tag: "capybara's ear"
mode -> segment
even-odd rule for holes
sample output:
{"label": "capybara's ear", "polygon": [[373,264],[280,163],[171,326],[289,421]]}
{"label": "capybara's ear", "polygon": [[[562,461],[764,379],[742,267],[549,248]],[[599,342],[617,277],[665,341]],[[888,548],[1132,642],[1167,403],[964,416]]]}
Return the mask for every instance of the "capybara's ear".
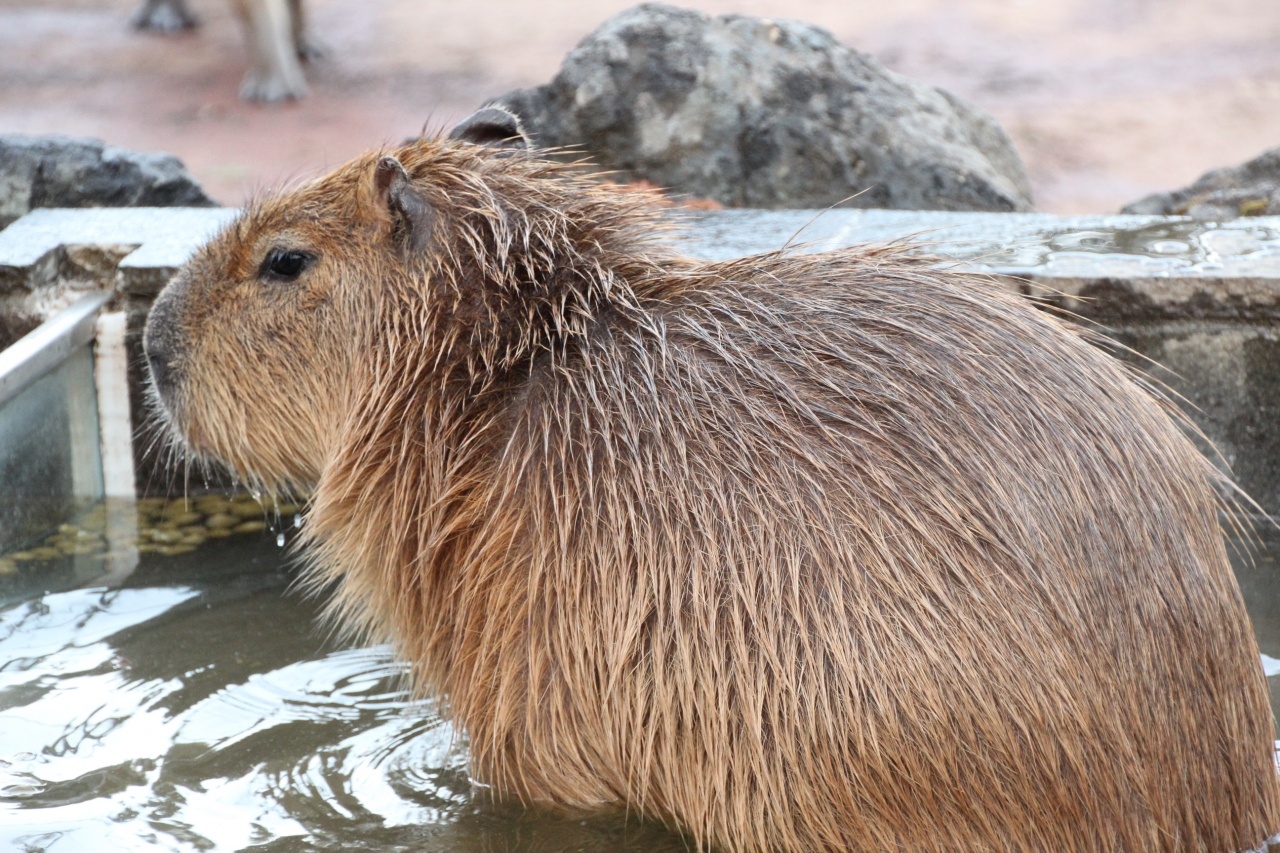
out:
{"label": "capybara's ear", "polygon": [[482,108],[458,124],[449,134],[449,138],[460,140],[487,147],[503,149],[527,149],[531,146],[517,116],[507,109],[494,105]]}
{"label": "capybara's ear", "polygon": [[401,162],[395,156],[383,156],[376,164],[373,179],[376,201],[389,212],[396,225],[397,233],[403,236],[407,247],[416,252],[425,251],[430,243],[433,223],[435,216],[432,206],[419,189],[415,187]]}

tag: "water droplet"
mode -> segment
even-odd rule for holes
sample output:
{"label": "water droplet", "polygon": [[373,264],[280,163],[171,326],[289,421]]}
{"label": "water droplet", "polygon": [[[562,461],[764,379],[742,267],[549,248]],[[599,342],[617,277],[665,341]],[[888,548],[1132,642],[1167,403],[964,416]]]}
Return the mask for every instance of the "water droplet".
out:
{"label": "water droplet", "polygon": [[277,534],[276,543],[278,547],[283,547],[285,544],[285,536],[283,532]]}
{"label": "water droplet", "polygon": [[293,522],[293,526],[296,528],[301,528],[302,524],[302,517],[300,513],[294,515]]}

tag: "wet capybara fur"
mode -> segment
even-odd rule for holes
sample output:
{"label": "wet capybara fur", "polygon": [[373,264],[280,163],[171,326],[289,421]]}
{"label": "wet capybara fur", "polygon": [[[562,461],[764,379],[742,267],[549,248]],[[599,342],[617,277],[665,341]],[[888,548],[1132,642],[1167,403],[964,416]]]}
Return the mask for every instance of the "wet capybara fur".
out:
{"label": "wet capybara fur", "polygon": [[648,196],[599,185],[519,148],[507,116],[488,110],[451,135],[369,154],[307,185],[253,203],[179,273],[157,300],[145,335],[158,401],[176,439],[194,458],[216,460],[263,489],[315,488],[303,535],[314,584],[334,587],[332,615],[368,639],[391,642],[468,737],[473,777],[505,798],[564,811],[610,807],[669,823],[712,851],[1225,852],[1258,847],[1280,824],[1270,709],[1257,649],[1224,549],[1217,478],[1164,403],[1071,325],[984,281],[881,248],[697,263],[672,252]]}

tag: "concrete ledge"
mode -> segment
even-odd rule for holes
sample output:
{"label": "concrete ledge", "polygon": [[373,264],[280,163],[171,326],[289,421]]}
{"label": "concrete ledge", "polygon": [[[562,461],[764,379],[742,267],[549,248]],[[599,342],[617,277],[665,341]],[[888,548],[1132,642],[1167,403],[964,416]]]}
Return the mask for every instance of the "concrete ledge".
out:
{"label": "concrete ledge", "polygon": [[[1071,311],[1102,326],[1113,339],[1131,349],[1117,351],[1181,395],[1187,411],[1223,455],[1240,484],[1272,515],[1280,515],[1280,217],[1240,219],[1221,223],[1196,222],[1186,217],[1130,216],[1059,217],[1045,214],[998,214],[867,210],[797,211],[735,210],[677,214],[681,248],[694,257],[719,260],[792,246],[798,251],[818,251],[867,243],[908,242],[912,250],[996,276],[1010,288]],[[121,209],[37,210],[0,232],[0,329],[45,318],[89,290],[111,291],[115,310],[127,311],[130,394],[135,424],[144,423],[141,331],[154,294],[195,249],[237,214],[231,209]],[[137,482],[150,494],[171,488],[156,460],[139,453]]]}
{"label": "concrete ledge", "polygon": [[[1186,217],[1130,216],[1059,217],[1046,214],[1002,214],[839,209],[825,212],[736,210],[677,215],[681,248],[697,258],[724,259],[791,246],[798,251],[819,251],[870,243],[910,241],[918,251],[1010,279],[1010,285],[1096,320],[1280,320],[1280,217],[1257,217],[1221,223],[1198,222]],[[135,296],[153,296],[195,249],[237,215],[229,208],[125,208],[34,211],[0,232],[0,298],[18,291],[33,292],[75,279]]]}
{"label": "concrete ledge", "polygon": [[[235,208],[100,208],[96,209],[36,209],[0,232],[0,296],[16,289],[32,290],[67,274],[67,260],[109,286],[128,293],[155,294],[174,270],[183,264],[193,251],[237,215]],[[84,249],[92,246],[102,258],[76,264],[75,257],[95,254]],[[110,282],[101,281],[103,276],[112,276]]]}
{"label": "concrete ledge", "polygon": [[1188,217],[1126,216],[1061,217],[1044,214],[1003,214],[869,210],[797,211],[754,211],[740,210],[688,215],[686,249],[697,258],[725,259],[777,248],[790,242],[804,251],[818,251],[862,244],[910,240],[919,251],[1007,278],[1011,286],[1101,323],[1186,320],[1280,320],[1280,217],[1256,217],[1220,223],[1197,222]]}

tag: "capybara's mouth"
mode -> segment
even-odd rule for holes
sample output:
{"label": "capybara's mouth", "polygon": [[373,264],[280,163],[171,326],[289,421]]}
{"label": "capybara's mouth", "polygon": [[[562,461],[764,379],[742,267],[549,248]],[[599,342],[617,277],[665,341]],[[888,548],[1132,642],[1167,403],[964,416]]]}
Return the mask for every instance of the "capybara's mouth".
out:
{"label": "capybara's mouth", "polygon": [[155,440],[189,456],[202,456],[208,453],[203,446],[199,432],[185,415],[175,385],[160,383],[153,370],[148,387],[150,427],[154,430]]}
{"label": "capybara's mouth", "polygon": [[172,345],[173,335],[158,331],[153,321],[156,315],[154,310],[148,321],[143,344],[149,380],[146,384],[152,425],[157,431],[157,438],[173,448],[181,448],[189,454],[204,455],[200,432],[191,421],[182,403],[182,389],[183,372],[180,359],[176,357]]}
{"label": "capybara's mouth", "polygon": [[185,275],[181,273],[162,291],[153,305],[146,322],[143,339],[143,347],[149,379],[148,390],[154,415],[158,420],[171,443],[196,449],[199,444],[183,411],[182,390],[186,372],[184,365],[188,343],[182,329],[180,318],[185,287]]}
{"label": "capybara's mouth", "polygon": [[175,281],[166,287],[156,300],[148,316],[144,331],[143,346],[152,386],[167,403],[179,375],[178,358],[183,348],[178,322],[178,297],[175,293],[175,288],[181,288],[180,283]]}
{"label": "capybara's mouth", "polygon": [[180,419],[179,414],[180,410],[178,389],[180,372],[168,348],[157,344],[149,322],[144,341],[144,350],[149,378],[147,386],[153,409],[168,431],[178,436],[185,432],[179,429]]}

